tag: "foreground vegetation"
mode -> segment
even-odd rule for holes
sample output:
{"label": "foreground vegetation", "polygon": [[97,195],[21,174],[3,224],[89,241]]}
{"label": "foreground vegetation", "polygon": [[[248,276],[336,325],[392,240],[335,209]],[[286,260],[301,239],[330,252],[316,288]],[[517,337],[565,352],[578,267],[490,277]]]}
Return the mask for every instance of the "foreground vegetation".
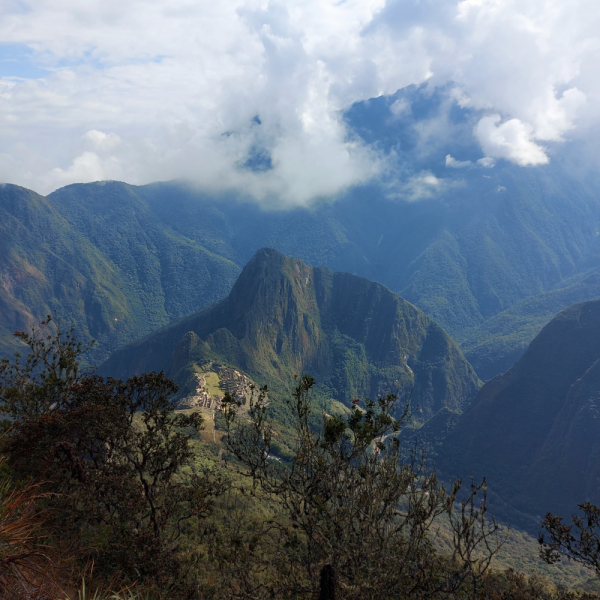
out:
{"label": "foreground vegetation", "polygon": [[[276,460],[271,451],[275,432],[267,417],[266,389],[255,395],[241,415],[235,399],[226,395],[219,420],[221,444],[202,442],[202,418],[198,412],[177,413],[169,401],[177,386],[161,374],[152,373],[124,381],[97,377],[80,368],[79,359],[85,349],[68,333],[48,334],[44,325],[32,334],[17,334],[32,350],[26,358],[0,364],[0,399],[5,417],[0,470],[0,596],[8,598],[248,598],[580,598],[593,597],[557,588],[538,578],[527,578],[514,571],[494,572],[489,567],[504,542],[497,524],[488,517],[484,483],[464,489],[458,480],[447,489],[417,455],[407,462],[401,459],[399,436],[404,417],[395,420],[395,397],[357,401],[346,416],[314,415],[311,398],[312,378],[301,377],[288,407],[293,428],[291,460]],[[561,548],[554,543],[552,561]]]}

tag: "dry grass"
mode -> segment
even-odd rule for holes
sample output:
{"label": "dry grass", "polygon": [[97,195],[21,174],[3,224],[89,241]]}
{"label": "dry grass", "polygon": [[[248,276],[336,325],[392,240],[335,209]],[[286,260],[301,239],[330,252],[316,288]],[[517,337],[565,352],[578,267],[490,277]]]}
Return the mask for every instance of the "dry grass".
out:
{"label": "dry grass", "polygon": [[60,588],[54,576],[59,562],[56,550],[47,545],[44,531],[45,515],[38,507],[38,502],[45,496],[40,491],[40,485],[31,483],[16,484],[7,473],[4,459],[0,456],[0,595],[3,599],[22,598],[31,599],[53,597],[59,592]]}

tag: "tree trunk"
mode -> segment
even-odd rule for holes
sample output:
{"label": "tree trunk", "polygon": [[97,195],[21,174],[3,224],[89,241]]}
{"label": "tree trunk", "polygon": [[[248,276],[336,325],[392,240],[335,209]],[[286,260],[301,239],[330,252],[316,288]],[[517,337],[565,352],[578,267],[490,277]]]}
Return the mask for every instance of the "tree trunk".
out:
{"label": "tree trunk", "polygon": [[319,600],[336,600],[337,596],[336,591],[336,581],[334,569],[331,564],[325,564],[321,570],[320,575],[320,585]]}

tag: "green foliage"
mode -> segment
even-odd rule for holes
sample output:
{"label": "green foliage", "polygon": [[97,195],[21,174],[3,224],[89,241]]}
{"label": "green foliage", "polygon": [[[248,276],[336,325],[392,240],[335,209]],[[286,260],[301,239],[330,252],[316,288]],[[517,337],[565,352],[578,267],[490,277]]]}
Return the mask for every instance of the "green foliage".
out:
{"label": "green foliage", "polygon": [[335,331],[331,342],[334,368],[331,378],[331,383],[336,398],[347,400],[353,398],[360,397],[370,393],[371,373],[374,369],[373,365],[369,364],[364,345],[347,336]]}
{"label": "green foliage", "polygon": [[[263,395],[251,403],[248,423],[239,422],[237,415],[239,404],[232,397],[225,397],[224,411],[229,426],[225,446],[236,459],[240,473],[254,481],[252,491],[262,502],[272,504],[275,516],[268,525],[254,532],[254,540],[252,552],[253,560],[248,561],[248,555],[228,557],[232,565],[221,565],[231,590],[238,589],[241,597],[306,597],[317,592],[328,572],[340,598],[422,598],[467,594],[476,597],[482,585],[482,578],[500,544],[495,535],[498,526],[486,518],[485,486],[474,486],[456,507],[461,482],[456,482],[448,492],[440,483],[435,473],[427,471],[421,461],[401,462],[399,434],[405,415],[397,421],[394,396],[354,403],[348,417],[324,416],[321,429],[315,432],[310,426],[312,409],[310,395],[314,380],[304,375],[299,381],[290,404],[295,423],[295,442],[293,458],[289,466],[272,461],[270,452],[273,430],[268,421]],[[452,530],[452,551],[446,555],[437,552],[430,538],[433,525],[443,514]]]}
{"label": "green foliage", "polygon": [[474,486],[461,497],[458,481],[447,491],[421,460],[403,460],[399,441],[406,413],[398,419],[394,396],[358,402],[332,415],[315,414],[314,380],[302,376],[289,404],[295,441],[287,462],[278,460],[274,452],[281,433],[271,427],[265,389],[252,396],[249,413],[227,394],[219,426],[226,432],[225,447],[201,441],[201,417],[192,411],[174,412],[169,400],[176,386],[161,374],[151,373],[124,382],[92,376],[77,364],[84,347],[68,333],[52,333],[47,322],[31,334],[17,334],[31,349],[26,358],[0,364],[2,411],[12,418],[2,442],[8,461],[0,471],[0,577],[3,598],[30,596],[43,588],[50,597],[64,597],[52,589],[71,589],[70,600],[124,600],[194,598],[312,598],[327,577],[342,598],[501,598],[559,600],[592,598],[553,587],[539,578],[490,571],[498,547],[497,524],[488,520],[485,487]]}
{"label": "green foliage", "polygon": [[554,564],[560,561],[563,556],[580,563],[595,571],[596,575],[600,577],[600,507],[590,502],[586,502],[578,505],[584,516],[576,515],[572,518],[572,524],[568,525],[563,522],[563,518],[549,513],[545,517],[542,523],[543,532],[540,536],[540,552],[543,559],[550,564]]}
{"label": "green foliage", "polygon": [[[17,186],[3,185],[0,189],[0,232],[2,239],[0,270],[4,284],[0,289],[0,356],[7,357],[22,347],[10,340],[13,330],[27,330],[46,314],[53,313],[67,326],[76,326],[82,338],[99,340],[87,357],[91,363],[101,362],[116,348],[172,320],[217,300],[226,294],[239,270],[233,263],[208,251],[197,243],[178,235],[151,216],[129,186],[117,184],[105,186],[68,186],[61,195],[47,199]],[[96,190],[103,196],[102,206],[95,205],[80,192]]]}
{"label": "green foliage", "polygon": [[3,450],[16,477],[37,480],[48,495],[45,503],[52,516],[51,524],[61,531],[61,542],[77,552],[81,559],[94,560],[98,572],[134,581],[153,581],[164,587],[181,583],[184,566],[175,551],[184,521],[210,514],[213,497],[224,489],[220,477],[208,471],[194,475],[184,482],[179,479],[180,470],[193,460],[188,431],[197,432],[203,424],[199,414],[175,414],[170,399],[177,387],[162,374],[150,373],[123,381],[92,376],[80,370],[78,360],[83,347],[69,333],[50,334],[43,328],[31,334],[17,334],[31,348],[25,362],[4,360],[0,366],[0,408],[12,421],[3,441]]}

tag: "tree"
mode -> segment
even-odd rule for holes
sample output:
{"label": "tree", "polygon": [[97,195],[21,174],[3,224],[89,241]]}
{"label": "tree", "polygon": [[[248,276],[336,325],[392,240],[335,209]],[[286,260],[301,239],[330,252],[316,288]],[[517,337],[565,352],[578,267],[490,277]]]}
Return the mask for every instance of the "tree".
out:
{"label": "tree", "polygon": [[108,576],[153,581],[163,587],[183,579],[183,568],[178,547],[182,524],[191,518],[208,515],[214,497],[224,490],[223,480],[210,471],[183,480],[179,476],[182,467],[191,463],[193,458],[189,437],[201,429],[203,420],[199,414],[175,414],[170,398],[178,387],[162,373],[148,373],[125,381],[94,376],[80,367],[79,358],[86,348],[73,337],[72,331],[52,334],[47,330],[49,319],[31,334],[16,332],[17,336],[29,346],[30,352],[24,361],[18,355],[13,363],[5,360],[0,364],[0,411],[9,416],[2,448],[16,477],[40,482],[44,491],[51,494],[47,502],[53,525],[61,530],[61,538],[85,558],[94,560],[96,567]]}
{"label": "tree", "polygon": [[[394,419],[396,397],[391,395],[374,401],[355,402],[347,417],[323,415],[322,428],[317,432],[310,427],[312,412],[310,392],[314,383],[311,377],[302,376],[289,405],[295,422],[295,455],[289,465],[273,460],[270,451],[274,432],[267,419],[266,388],[250,402],[248,423],[238,417],[239,403],[227,395],[223,402],[227,426],[226,447],[236,460],[240,471],[253,481],[253,493],[272,506],[275,516],[262,530],[267,539],[265,560],[268,564],[268,574],[251,580],[245,568],[245,579],[236,581],[233,588],[239,597],[306,597],[319,593],[321,598],[434,598],[462,591],[477,594],[482,577],[499,546],[496,522],[486,520],[485,485],[473,485],[462,502],[457,503],[461,483],[457,480],[447,492],[433,471],[427,471],[423,459],[402,463],[399,434],[407,413],[399,420]],[[443,554],[437,550],[432,539],[437,528],[445,528],[452,540],[452,552]]]}
{"label": "tree", "polygon": [[548,513],[542,522],[542,532],[539,537],[541,558],[549,564],[554,564],[560,561],[563,556],[580,563],[589,568],[595,570],[596,575],[600,576],[600,508],[594,504],[587,502],[578,505],[584,516],[576,515],[572,517],[572,524],[565,524],[562,517]]}

